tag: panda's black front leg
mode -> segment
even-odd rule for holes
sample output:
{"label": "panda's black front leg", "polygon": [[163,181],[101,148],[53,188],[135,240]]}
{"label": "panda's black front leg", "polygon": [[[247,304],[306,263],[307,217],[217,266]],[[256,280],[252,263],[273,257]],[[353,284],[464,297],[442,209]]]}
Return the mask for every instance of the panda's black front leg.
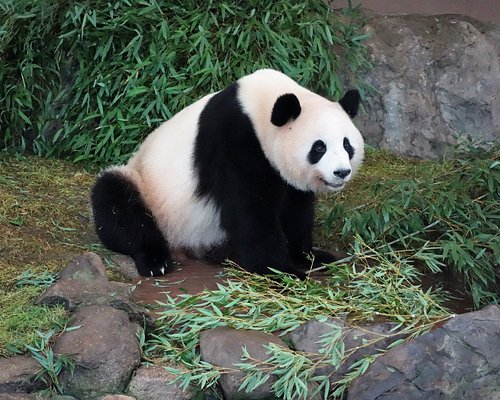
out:
{"label": "panda's black front leg", "polygon": [[242,267],[251,272],[262,274],[271,273],[269,267],[281,271],[293,274],[302,279],[305,278],[305,274],[297,269],[289,254],[285,235],[282,230],[277,211],[273,203],[269,204],[263,201],[260,205],[258,199],[254,201],[248,198],[238,200],[238,207],[228,207],[227,202],[221,213],[221,222],[227,234],[237,261]]}
{"label": "panda's black front leg", "polygon": [[323,250],[317,250],[313,248],[312,235],[314,220],[314,209],[315,197],[314,193],[310,192],[301,191],[289,186],[287,190],[287,194],[284,201],[283,211],[281,216],[282,226],[287,241],[290,254],[295,263],[307,268],[311,266],[307,256],[312,254],[313,258],[313,267],[326,263],[330,263],[336,260],[335,256]]}

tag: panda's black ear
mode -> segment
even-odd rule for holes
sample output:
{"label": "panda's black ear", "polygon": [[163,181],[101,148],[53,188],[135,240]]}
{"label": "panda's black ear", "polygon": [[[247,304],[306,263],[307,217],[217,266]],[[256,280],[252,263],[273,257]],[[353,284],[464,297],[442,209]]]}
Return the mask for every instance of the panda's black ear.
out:
{"label": "panda's black ear", "polygon": [[339,103],[347,114],[352,118],[356,116],[358,112],[360,101],[360,95],[358,90],[348,90],[345,94],[339,102]]}
{"label": "panda's black ear", "polygon": [[295,119],[300,115],[301,111],[301,106],[299,101],[297,97],[293,94],[282,94],[276,101],[273,107],[271,118],[271,122],[276,126],[281,126],[285,125],[289,121]]}

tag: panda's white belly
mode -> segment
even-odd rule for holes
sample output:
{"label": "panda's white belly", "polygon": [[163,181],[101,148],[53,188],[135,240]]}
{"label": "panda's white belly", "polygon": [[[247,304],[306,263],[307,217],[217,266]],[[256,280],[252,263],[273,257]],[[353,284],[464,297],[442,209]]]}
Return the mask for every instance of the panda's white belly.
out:
{"label": "panda's white belly", "polygon": [[138,152],[130,161],[127,167],[135,171],[140,181],[138,183],[145,202],[152,211],[160,228],[167,239],[170,248],[187,248],[196,251],[207,249],[223,242],[226,237],[225,233],[220,227],[220,214],[211,200],[197,197],[195,193],[197,184],[197,178],[193,166],[193,154],[199,114],[212,94],[203,98],[182,111],[148,136]]}

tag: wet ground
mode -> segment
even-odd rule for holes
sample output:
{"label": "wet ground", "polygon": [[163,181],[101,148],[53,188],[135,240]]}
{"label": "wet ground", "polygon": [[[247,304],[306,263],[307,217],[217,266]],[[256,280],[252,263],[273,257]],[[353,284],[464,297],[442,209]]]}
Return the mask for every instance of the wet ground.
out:
{"label": "wet ground", "polygon": [[145,304],[153,304],[157,301],[165,301],[165,292],[168,292],[170,296],[175,297],[181,294],[189,294],[194,295],[199,293],[206,289],[216,289],[219,282],[223,282],[222,272],[223,268],[220,264],[216,264],[201,260],[189,259],[184,259],[181,264],[177,265],[175,269],[162,277],[156,278],[148,278],[140,277],[136,278],[131,282],[137,286],[134,293],[136,299]]}
{"label": "wet ground", "polygon": [[177,252],[172,255],[175,264],[173,269],[163,276],[159,277],[142,277],[137,274],[133,260],[127,256],[119,255],[112,257],[112,259],[122,274],[126,276],[135,287],[134,292],[134,296],[137,301],[146,304],[154,304],[158,301],[162,302],[166,300],[166,293],[173,297],[183,294],[195,295],[202,292],[205,289],[217,289],[217,284],[224,282],[223,267],[220,262],[210,261],[206,259],[199,259],[182,252]]}

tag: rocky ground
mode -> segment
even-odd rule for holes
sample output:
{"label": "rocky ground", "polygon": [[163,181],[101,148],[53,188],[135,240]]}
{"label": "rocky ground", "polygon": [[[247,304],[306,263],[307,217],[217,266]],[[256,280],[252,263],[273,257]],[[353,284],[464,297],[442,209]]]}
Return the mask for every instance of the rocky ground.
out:
{"label": "rocky ground", "polygon": [[[154,321],[143,306],[134,302],[133,285],[108,281],[102,259],[94,253],[86,253],[76,259],[61,272],[59,281],[53,285],[36,301],[40,304],[52,305],[61,304],[72,313],[68,326],[56,340],[53,347],[54,353],[70,356],[75,362],[73,373],[64,368],[59,377],[59,383],[66,395],[51,397],[56,399],[105,400],[215,399],[264,399],[273,398],[270,393],[273,377],[251,394],[237,392],[244,375],[243,371],[224,374],[219,382],[220,392],[217,397],[212,393],[199,393],[193,386],[183,390],[175,381],[175,376],[165,370],[163,365],[141,365],[140,328],[153,329]],[[500,400],[500,306],[492,304],[482,310],[456,316],[440,327],[388,350],[374,361],[365,374],[353,382],[348,393],[347,400],[396,399],[471,399]],[[220,367],[232,367],[241,360],[243,345],[253,359],[264,360],[267,356],[263,346],[272,343],[281,346],[289,346],[312,355],[319,352],[318,340],[334,326],[342,330],[346,351],[350,355],[345,366],[338,370],[323,368],[317,370],[318,375],[328,374],[333,383],[347,371],[347,366],[364,357],[385,349],[395,339],[394,324],[384,322],[354,328],[345,321],[333,318],[324,322],[311,320],[290,333],[285,340],[271,334],[220,327],[201,333],[200,350],[202,359]],[[40,391],[48,388],[48,382],[35,378],[40,372],[40,364],[28,355],[0,359],[0,400],[17,399],[41,399]],[[315,387],[308,388],[312,394]],[[310,399],[322,398],[317,395]]]}

